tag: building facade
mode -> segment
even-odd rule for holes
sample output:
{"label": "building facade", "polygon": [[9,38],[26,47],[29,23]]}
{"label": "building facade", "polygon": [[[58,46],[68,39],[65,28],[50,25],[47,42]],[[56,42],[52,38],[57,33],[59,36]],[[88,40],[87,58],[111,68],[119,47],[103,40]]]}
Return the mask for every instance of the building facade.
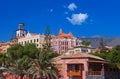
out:
{"label": "building facade", "polygon": [[51,43],[52,49],[56,52],[60,54],[67,52],[69,48],[72,48],[76,46],[81,44],[81,41],[77,39],[77,38],[72,35],[72,33],[70,33],[66,34],[62,32],[62,29],[60,29],[59,34],[56,36],[51,36]]}
{"label": "building facade", "polygon": [[111,69],[111,65],[113,64],[99,57],[86,53],[76,52],[75,50],[75,52],[67,54],[66,53],[63,55],[59,56],[55,58],[54,59],[54,64],[56,65],[57,69],[58,69],[59,79],[120,79],[120,71],[116,69]]}
{"label": "building facade", "polygon": [[14,35],[16,36],[12,37],[11,42],[13,44],[18,44],[18,43],[22,45],[26,45],[28,43],[32,43],[36,44],[37,49],[38,48],[42,47],[43,41],[44,43],[44,37],[46,36],[43,35],[31,33],[27,32],[27,30],[25,30],[25,24],[23,23],[19,23],[18,25],[18,29],[16,30]]}
{"label": "building facade", "polygon": [[11,38],[10,42],[14,44],[18,44],[18,39],[23,38],[26,36],[27,31],[25,29],[25,24],[23,23],[19,23],[18,25],[18,29],[14,31],[13,32],[12,38]]}
{"label": "building facade", "polygon": [[24,25],[25,27],[24,23],[19,23],[18,26],[18,30],[16,30],[16,36],[17,38],[21,37],[25,37],[25,36],[27,32],[27,30],[26,32]]}
{"label": "building facade", "polygon": [[0,45],[0,53],[6,53],[8,48],[13,44],[9,42],[1,42]]}
{"label": "building facade", "polygon": [[43,35],[30,33],[29,32],[24,36],[26,37],[20,38],[18,39],[18,43],[20,43],[22,45],[26,45],[28,43],[32,43],[36,44],[37,48],[43,47],[42,46],[44,42],[44,37],[46,36]]}
{"label": "building facade", "polygon": [[91,47],[92,46],[88,46],[80,45],[82,46],[77,46],[73,48],[68,49],[68,52],[66,53],[72,53],[76,52],[77,54],[77,52],[88,53],[95,52],[95,48]]}

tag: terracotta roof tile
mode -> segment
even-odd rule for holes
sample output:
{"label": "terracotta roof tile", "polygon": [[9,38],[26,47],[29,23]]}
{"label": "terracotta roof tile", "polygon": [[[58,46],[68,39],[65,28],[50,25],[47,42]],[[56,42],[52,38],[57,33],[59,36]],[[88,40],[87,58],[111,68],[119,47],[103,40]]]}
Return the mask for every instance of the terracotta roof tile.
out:
{"label": "terracotta roof tile", "polygon": [[35,36],[39,34],[36,34],[30,33],[31,36]]}
{"label": "terracotta roof tile", "polygon": [[100,60],[104,60],[104,59],[97,56],[92,55],[87,53],[79,53],[81,52],[74,54],[63,55],[56,58],[58,59],[61,58],[91,58]]}

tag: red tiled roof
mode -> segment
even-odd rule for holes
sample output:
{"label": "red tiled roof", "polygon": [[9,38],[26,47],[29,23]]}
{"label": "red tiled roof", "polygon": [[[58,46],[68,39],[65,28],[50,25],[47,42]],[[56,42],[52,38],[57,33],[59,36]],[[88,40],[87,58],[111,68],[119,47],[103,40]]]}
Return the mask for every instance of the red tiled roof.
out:
{"label": "red tiled roof", "polygon": [[104,59],[97,56],[92,55],[87,53],[82,53],[78,52],[80,53],[72,54],[62,55],[57,57],[56,59],[60,59],[73,58],[91,58],[99,60],[102,60],[103,62]]}
{"label": "red tiled roof", "polygon": [[31,36],[35,36],[39,34],[36,34],[30,33]]}
{"label": "red tiled roof", "polygon": [[61,28],[58,35],[58,37],[59,37],[63,38],[61,37],[66,38],[71,38],[73,36],[71,32],[67,34],[63,33]]}

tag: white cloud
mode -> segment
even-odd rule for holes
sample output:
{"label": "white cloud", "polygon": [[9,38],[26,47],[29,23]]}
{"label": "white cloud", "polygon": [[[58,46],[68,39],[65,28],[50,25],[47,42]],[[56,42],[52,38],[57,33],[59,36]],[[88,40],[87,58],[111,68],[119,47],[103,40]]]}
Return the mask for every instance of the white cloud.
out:
{"label": "white cloud", "polygon": [[71,18],[67,17],[66,19],[71,23],[74,25],[81,25],[88,17],[88,15],[83,13],[78,13],[80,14],[72,14]]}
{"label": "white cloud", "polygon": [[68,9],[72,11],[74,11],[75,8],[76,10],[77,6],[74,4],[76,3],[72,3],[68,5]]}

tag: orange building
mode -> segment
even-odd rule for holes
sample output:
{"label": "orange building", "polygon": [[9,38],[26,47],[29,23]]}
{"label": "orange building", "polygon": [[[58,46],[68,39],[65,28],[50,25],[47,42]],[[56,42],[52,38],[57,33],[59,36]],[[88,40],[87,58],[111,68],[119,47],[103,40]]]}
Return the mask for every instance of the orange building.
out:
{"label": "orange building", "polygon": [[6,53],[8,48],[13,44],[9,42],[1,42],[0,45],[0,53]]}
{"label": "orange building", "polygon": [[78,52],[70,53],[69,51],[69,54],[64,54],[55,58],[54,59],[56,66],[59,72],[58,71],[59,77],[59,79],[118,79],[116,78],[120,79],[120,71],[117,69],[111,69],[111,65],[112,65],[111,63],[101,58],[87,53]]}
{"label": "orange building", "polygon": [[71,32],[67,34],[63,33],[62,30],[61,28],[57,36],[52,36],[51,39],[52,37],[51,41],[52,49],[56,52],[60,54],[67,52],[68,49],[71,48],[75,47],[76,46],[81,44],[81,41],[79,40],[75,37],[73,35]]}

